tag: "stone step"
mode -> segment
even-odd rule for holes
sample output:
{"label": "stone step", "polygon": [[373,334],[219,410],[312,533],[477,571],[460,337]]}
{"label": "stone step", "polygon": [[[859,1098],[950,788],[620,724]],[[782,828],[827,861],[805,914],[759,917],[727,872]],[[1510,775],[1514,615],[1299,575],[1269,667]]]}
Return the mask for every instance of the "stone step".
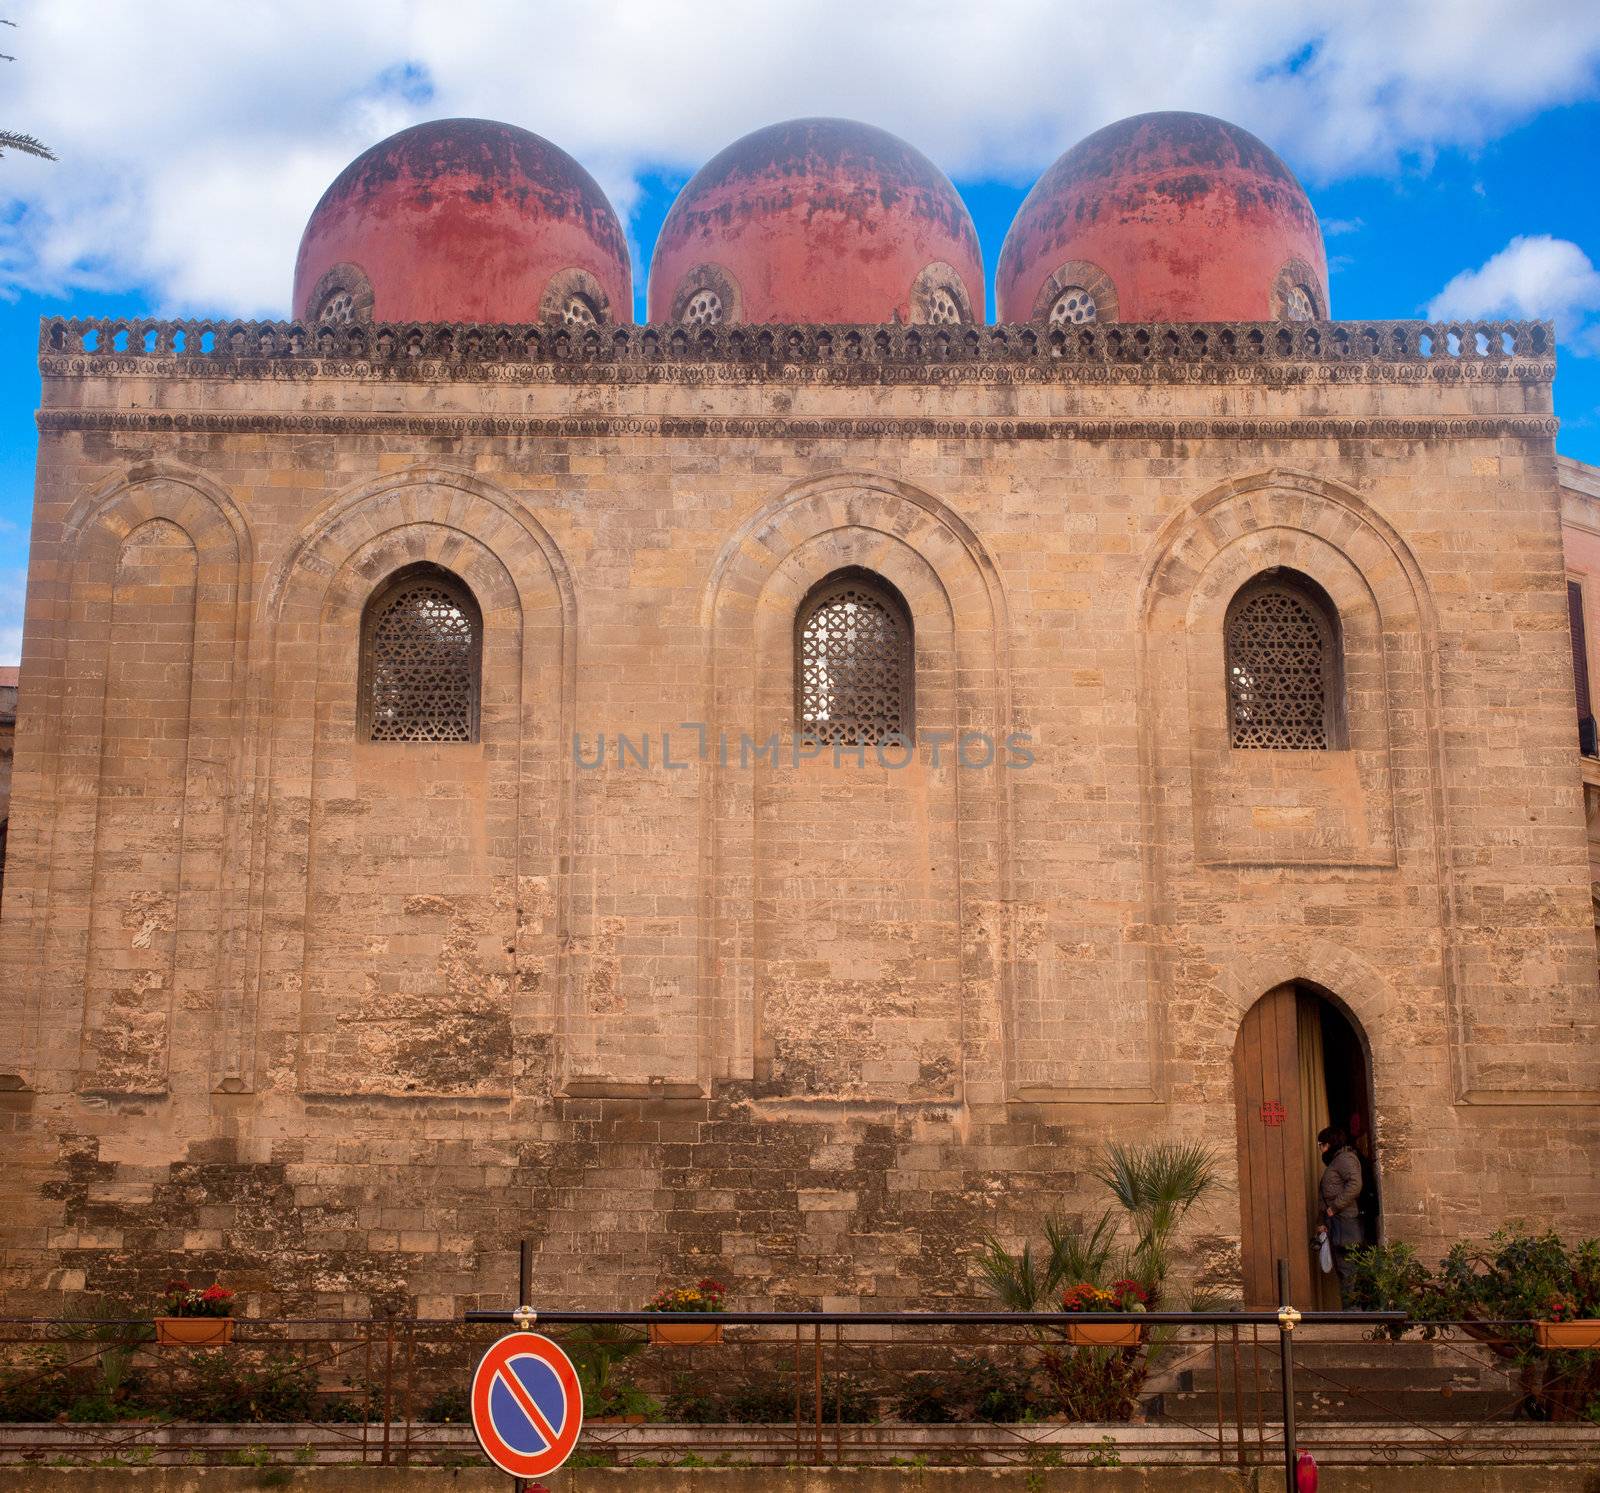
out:
{"label": "stone step", "polygon": [[[1294,1369],[1297,1387],[1379,1390],[1418,1388],[1436,1391],[1490,1387],[1504,1379],[1473,1365],[1419,1367],[1397,1364],[1377,1366],[1335,1366],[1297,1362]],[[1232,1393],[1235,1383],[1246,1393],[1258,1388],[1276,1393],[1281,1380],[1278,1365],[1262,1365],[1258,1373],[1247,1363],[1241,1364],[1237,1378],[1226,1362],[1220,1376],[1210,1367],[1179,1371],[1158,1381],[1153,1375],[1149,1388],[1185,1392],[1212,1392],[1220,1386],[1224,1393]]]}
{"label": "stone step", "polygon": [[[1465,1357],[1489,1356],[1489,1348],[1469,1340],[1429,1341],[1418,1339],[1403,1339],[1398,1342],[1376,1341],[1302,1341],[1297,1339],[1293,1345],[1295,1361],[1354,1364],[1403,1362],[1419,1364],[1460,1361]],[[1238,1355],[1244,1363],[1256,1355],[1264,1362],[1278,1362],[1279,1346],[1275,1337],[1253,1344],[1247,1337],[1238,1345]],[[1207,1340],[1185,1340],[1176,1341],[1166,1346],[1166,1356],[1174,1358],[1213,1357],[1213,1345]],[[1225,1361],[1231,1360],[1234,1351],[1231,1339],[1223,1337],[1215,1347]]]}
{"label": "stone step", "polygon": [[[1324,1422],[1412,1422],[1419,1423],[1510,1422],[1519,1396],[1513,1391],[1470,1390],[1385,1389],[1377,1393],[1368,1388],[1356,1393],[1326,1390],[1302,1391],[1297,1388],[1295,1399],[1297,1424],[1308,1425]],[[1152,1421],[1199,1425],[1214,1424],[1217,1413],[1216,1397],[1208,1393],[1168,1392],[1148,1402],[1147,1414]],[[1247,1391],[1239,1403],[1246,1426],[1275,1425],[1281,1421],[1281,1396],[1264,1392],[1258,1397]],[[1232,1394],[1223,1396],[1223,1419],[1230,1424],[1237,1418]]]}
{"label": "stone step", "polygon": [[[1294,1359],[1296,1373],[1316,1381],[1329,1379],[1343,1383],[1402,1388],[1412,1385],[1435,1387],[1497,1383],[1504,1379],[1505,1361],[1471,1345],[1412,1343],[1393,1345],[1317,1343],[1297,1346]],[[1186,1346],[1167,1356],[1150,1378],[1151,1387],[1181,1390],[1208,1390],[1220,1383],[1227,1390],[1237,1378],[1246,1387],[1256,1384],[1277,1386],[1281,1362],[1275,1347],[1270,1351],[1240,1353],[1236,1360],[1230,1348],[1215,1356],[1210,1350],[1198,1352]]]}

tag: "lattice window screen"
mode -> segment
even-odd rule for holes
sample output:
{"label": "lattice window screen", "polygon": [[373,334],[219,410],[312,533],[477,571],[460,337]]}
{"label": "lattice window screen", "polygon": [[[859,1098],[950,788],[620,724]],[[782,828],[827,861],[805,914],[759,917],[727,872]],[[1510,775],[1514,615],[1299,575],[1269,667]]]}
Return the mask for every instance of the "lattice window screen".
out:
{"label": "lattice window screen", "polygon": [[382,599],[368,618],[364,643],[364,714],[370,741],[472,742],[478,736],[479,627],[475,607],[441,576],[426,576],[403,583],[389,596]]}
{"label": "lattice window screen", "polygon": [[797,729],[830,743],[876,745],[896,734],[909,743],[913,734],[911,629],[909,619],[895,600],[864,577],[848,577],[824,585],[802,609],[797,628]]}
{"label": "lattice window screen", "polygon": [[697,330],[719,324],[724,320],[724,309],[721,297],[714,290],[706,288],[696,291],[688,303],[682,318],[684,325],[693,330]]}
{"label": "lattice window screen", "polygon": [[1226,626],[1227,681],[1232,746],[1239,748],[1326,750],[1330,748],[1331,636],[1314,603],[1290,587],[1266,587],[1255,592],[1232,608]]}

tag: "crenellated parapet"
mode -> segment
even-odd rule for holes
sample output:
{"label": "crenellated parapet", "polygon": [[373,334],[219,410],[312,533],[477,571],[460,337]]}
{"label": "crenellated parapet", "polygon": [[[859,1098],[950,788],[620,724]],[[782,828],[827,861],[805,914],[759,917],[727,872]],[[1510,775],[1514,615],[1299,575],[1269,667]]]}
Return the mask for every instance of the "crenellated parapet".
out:
{"label": "crenellated parapet", "polygon": [[40,367],[46,378],[125,375],[194,378],[317,378],[514,383],[732,383],[777,381],[800,384],[999,383],[1305,383],[1458,381],[1549,382],[1554,372],[1554,331],[1549,321],[1372,321],[1169,324],[1112,323],[1050,328],[1030,323],[976,326],[840,325],[710,326],[694,332],[672,325],[574,327],[549,323],[490,325],[350,322],[334,325],[298,321],[146,320],[44,318],[40,326]]}

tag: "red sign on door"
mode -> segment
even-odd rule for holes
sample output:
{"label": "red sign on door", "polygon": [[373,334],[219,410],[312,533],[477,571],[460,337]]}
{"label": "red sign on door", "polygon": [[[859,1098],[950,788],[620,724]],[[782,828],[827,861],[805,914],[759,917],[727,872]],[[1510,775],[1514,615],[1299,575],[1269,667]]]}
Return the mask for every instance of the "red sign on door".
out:
{"label": "red sign on door", "polygon": [[1260,1119],[1264,1125],[1275,1128],[1282,1126],[1286,1117],[1286,1110],[1281,1101],[1273,1100],[1263,1101],[1260,1107]]}

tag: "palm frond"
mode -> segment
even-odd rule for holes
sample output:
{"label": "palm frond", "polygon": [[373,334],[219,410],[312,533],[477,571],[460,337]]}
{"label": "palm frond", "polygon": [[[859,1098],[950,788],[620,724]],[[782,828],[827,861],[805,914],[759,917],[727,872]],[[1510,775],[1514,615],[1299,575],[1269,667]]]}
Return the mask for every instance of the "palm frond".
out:
{"label": "palm frond", "polygon": [[1170,1143],[1158,1142],[1145,1145],[1128,1145],[1113,1141],[1106,1145],[1102,1159],[1094,1173],[1130,1215],[1144,1215],[1163,1209],[1186,1212],[1216,1181],[1220,1162],[1214,1149],[1202,1142]]}
{"label": "palm frond", "polygon": [[16,132],[0,130],[0,156],[9,149],[52,161],[56,159],[55,153],[34,137]]}
{"label": "palm frond", "polygon": [[1047,1215],[1043,1224],[1047,1249],[1042,1259],[1035,1256],[1030,1243],[1014,1254],[992,1235],[985,1240],[976,1259],[987,1288],[1000,1306],[1011,1311],[1048,1311],[1057,1308],[1059,1295],[1066,1286],[1085,1281],[1101,1284],[1115,1273],[1113,1262],[1119,1259],[1114,1213],[1108,1209],[1092,1221],[1066,1220],[1057,1215]]}
{"label": "palm frond", "polygon": [[1167,1275],[1171,1243],[1185,1214],[1217,1181],[1220,1160],[1212,1148],[1201,1142],[1131,1145],[1108,1143],[1094,1175],[1108,1188],[1129,1216],[1137,1233],[1133,1257],[1136,1274],[1149,1283],[1159,1283]]}
{"label": "palm frond", "polygon": [[1116,1223],[1109,1208],[1091,1226],[1080,1222],[1065,1223],[1055,1215],[1047,1216],[1044,1222],[1044,1232],[1049,1249],[1048,1294],[1052,1299],[1062,1286],[1086,1282],[1100,1284],[1106,1278],[1108,1266],[1115,1252]]}
{"label": "palm frond", "polygon": [[1045,1286],[1036,1266],[1030,1246],[1025,1243],[1019,1255],[1013,1256],[997,1238],[991,1235],[983,1241],[977,1261],[986,1285],[998,1304],[1006,1310],[1027,1312],[1039,1309],[1039,1304],[1046,1296]]}

